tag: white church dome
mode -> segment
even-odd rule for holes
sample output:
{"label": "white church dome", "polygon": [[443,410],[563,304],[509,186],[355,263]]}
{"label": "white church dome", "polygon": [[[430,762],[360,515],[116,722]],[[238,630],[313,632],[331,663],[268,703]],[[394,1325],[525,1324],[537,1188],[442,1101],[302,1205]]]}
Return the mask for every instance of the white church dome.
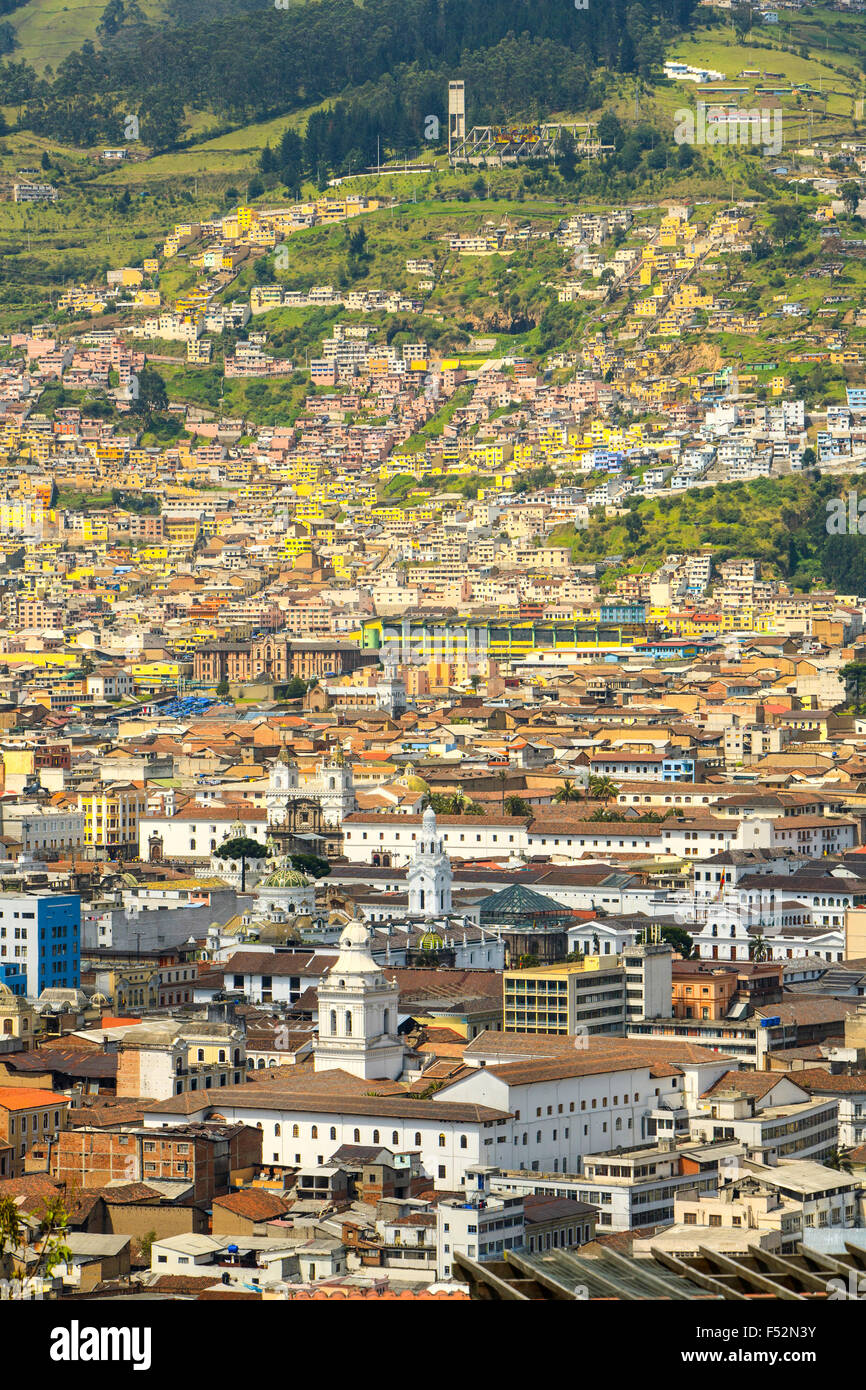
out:
{"label": "white church dome", "polygon": [[380,973],[380,968],[370,953],[370,934],[363,922],[356,919],[347,924],[339,939],[340,954],[331,969],[330,974],[334,977],[341,975],[374,974]]}

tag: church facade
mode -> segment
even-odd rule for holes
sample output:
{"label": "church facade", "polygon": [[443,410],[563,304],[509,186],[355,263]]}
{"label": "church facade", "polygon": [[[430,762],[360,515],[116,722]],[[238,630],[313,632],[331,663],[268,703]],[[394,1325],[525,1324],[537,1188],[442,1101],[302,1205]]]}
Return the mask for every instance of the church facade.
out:
{"label": "church facade", "polygon": [[268,831],[283,853],[312,853],[332,858],[342,854],[342,821],[354,810],[355,800],[352,770],[340,751],[323,759],[313,777],[303,777],[297,765],[284,749],[271,767],[266,802]]}

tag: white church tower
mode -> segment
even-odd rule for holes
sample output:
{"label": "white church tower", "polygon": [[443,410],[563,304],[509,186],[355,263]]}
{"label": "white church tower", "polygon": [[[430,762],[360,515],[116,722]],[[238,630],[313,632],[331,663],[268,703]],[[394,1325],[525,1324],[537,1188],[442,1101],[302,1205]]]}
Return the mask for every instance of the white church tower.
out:
{"label": "white church tower", "polygon": [[299,787],[299,775],[297,763],[292,760],[284,746],[270,771],[266,802],[269,825],[283,825],[287,820],[289,803],[297,795]]}
{"label": "white church tower", "polygon": [[314,1070],[318,1072],[338,1068],[365,1079],[398,1079],[404,1071],[404,1045],[397,1035],[399,986],[389,982],[371,954],[369,929],[360,921],[352,920],[345,928],[339,940],[340,953],[318,990],[318,1037],[314,1050]]}
{"label": "white church tower", "polygon": [[323,760],[319,767],[318,794],[325,823],[334,826],[340,826],[344,818],[355,810],[355,795],[352,769],[341,749],[338,748]]}
{"label": "white church tower", "polygon": [[450,860],[444,848],[444,842],[438,833],[436,813],[431,806],[423,814],[420,840],[416,843],[407,873],[409,914],[433,918],[450,914],[452,910],[452,870]]}

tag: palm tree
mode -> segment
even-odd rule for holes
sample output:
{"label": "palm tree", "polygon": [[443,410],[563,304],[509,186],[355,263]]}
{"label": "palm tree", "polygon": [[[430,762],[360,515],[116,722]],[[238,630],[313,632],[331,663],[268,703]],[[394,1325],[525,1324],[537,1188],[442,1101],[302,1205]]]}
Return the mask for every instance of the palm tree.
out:
{"label": "palm tree", "polygon": [[823,1161],[826,1167],[842,1172],[852,1173],[853,1171],[850,1159],[850,1148],[844,1146],[833,1148],[830,1155]]}
{"label": "palm tree", "polygon": [[582,800],[582,793],[573,783],[571,779],[565,778],[562,784],[554,794],[553,801],[558,804],[562,804],[578,802]]}
{"label": "palm tree", "polygon": [[591,797],[606,802],[615,799],[618,794],[619,789],[608,776],[591,776],[588,780],[588,792]]}
{"label": "palm tree", "polygon": [[751,960],[755,962],[764,962],[770,959],[771,947],[759,930],[759,933],[750,944],[749,953]]}
{"label": "palm tree", "polygon": [[531,814],[531,808],[528,802],[518,795],[512,794],[504,801],[504,813],[513,816],[526,816]]}

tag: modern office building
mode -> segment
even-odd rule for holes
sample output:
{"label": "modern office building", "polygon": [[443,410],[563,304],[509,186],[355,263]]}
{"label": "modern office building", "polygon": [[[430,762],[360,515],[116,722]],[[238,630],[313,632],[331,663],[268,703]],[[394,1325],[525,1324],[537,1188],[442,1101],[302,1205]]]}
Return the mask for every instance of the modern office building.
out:
{"label": "modern office building", "polygon": [[670,1018],[672,1011],[671,968],[672,950],[667,944],[634,945],[619,956],[586,956],[577,961],[506,971],[503,976],[504,1030],[508,1032],[579,1035],[624,1033],[634,1020],[646,1018]]}
{"label": "modern office building", "polygon": [[[14,991],[35,999],[47,988],[77,988],[80,984],[80,942],[81,908],[80,895],[45,892],[20,893],[2,892],[0,896],[0,968],[9,987]],[[26,978],[26,989],[21,990],[22,976]]]}

